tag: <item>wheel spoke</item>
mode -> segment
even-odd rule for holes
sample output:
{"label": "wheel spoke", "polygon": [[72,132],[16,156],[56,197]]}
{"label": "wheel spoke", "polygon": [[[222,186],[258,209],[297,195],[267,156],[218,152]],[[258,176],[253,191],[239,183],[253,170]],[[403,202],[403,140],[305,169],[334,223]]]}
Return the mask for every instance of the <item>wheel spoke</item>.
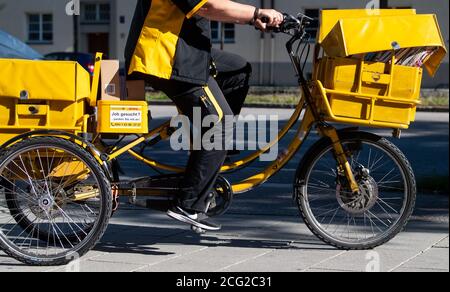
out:
{"label": "wheel spoke", "polygon": [[[93,171],[86,162],[86,153],[81,156],[78,146],[71,148],[57,144],[46,147],[39,143],[34,144],[25,141],[17,143],[27,145],[23,147],[16,146],[7,157],[2,157],[0,161],[0,239],[12,248],[8,251],[20,260],[26,255],[40,262],[51,261],[56,258],[65,259],[67,255],[80,249],[81,245],[92,238],[90,234],[96,228],[98,220],[107,220],[107,217],[101,219],[104,196],[101,190],[106,188],[100,184],[99,170]],[[84,202],[75,202],[70,198],[85,188],[95,190],[94,197]],[[43,137],[35,140],[45,140]]]}
{"label": "wheel spoke", "polygon": [[304,212],[306,219],[311,221],[309,226],[317,230],[336,241],[346,244],[356,244],[375,241],[388,236],[399,223],[406,208],[408,192],[406,177],[410,177],[401,166],[403,157],[393,155],[394,151],[386,151],[377,141],[361,140],[361,142],[349,141],[341,142],[360,188],[360,193],[354,193],[346,184],[346,180],[337,171],[335,158],[332,145],[323,149],[311,163],[305,177],[296,179],[305,182],[302,198],[307,212]]}

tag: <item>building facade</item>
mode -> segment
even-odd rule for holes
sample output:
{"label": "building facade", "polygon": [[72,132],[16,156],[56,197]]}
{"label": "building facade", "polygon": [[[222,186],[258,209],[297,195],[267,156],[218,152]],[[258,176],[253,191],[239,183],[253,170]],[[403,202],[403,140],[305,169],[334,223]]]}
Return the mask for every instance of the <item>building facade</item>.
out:
{"label": "building facade", "polygon": [[[75,17],[67,14],[67,8],[78,8],[68,0],[0,0],[0,28],[26,42],[40,53],[45,54],[52,52],[67,51],[93,52],[102,51],[110,58],[123,60],[124,50],[135,6],[137,0],[81,0],[79,9],[80,15]],[[267,85],[290,86],[295,85],[296,81],[284,47],[286,39],[283,35],[261,34],[251,27],[247,26],[224,25],[213,22],[212,27],[212,39],[217,47],[242,55],[253,64],[254,71],[252,83],[259,85]],[[369,4],[377,3],[383,7],[415,8],[420,13],[432,13],[437,14],[441,27],[443,36],[447,46],[449,39],[449,0],[375,0],[371,1],[367,0],[240,0],[240,2],[268,8],[273,7],[278,10],[294,14],[298,12],[304,13],[314,18],[318,17],[320,9],[335,9],[364,8]],[[449,67],[447,57],[435,79],[426,77],[424,81],[424,87],[448,87]],[[315,20],[310,29],[310,34],[314,37],[318,24]]]}

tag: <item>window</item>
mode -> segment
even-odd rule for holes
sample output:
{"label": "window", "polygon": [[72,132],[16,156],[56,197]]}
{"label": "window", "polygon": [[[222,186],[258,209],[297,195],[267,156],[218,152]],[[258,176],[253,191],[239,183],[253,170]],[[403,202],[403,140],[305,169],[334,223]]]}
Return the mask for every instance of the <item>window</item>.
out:
{"label": "window", "polygon": [[108,3],[84,3],[82,6],[82,22],[85,23],[93,23],[108,24],[110,21],[110,4]]}
{"label": "window", "polygon": [[235,41],[235,26],[234,24],[226,23],[227,24],[217,22],[212,20],[211,25],[211,39],[213,43],[220,43],[222,40],[222,31],[224,34],[224,39],[225,43],[234,43]]}
{"label": "window", "polygon": [[53,43],[53,14],[28,14],[28,42],[33,43]]}

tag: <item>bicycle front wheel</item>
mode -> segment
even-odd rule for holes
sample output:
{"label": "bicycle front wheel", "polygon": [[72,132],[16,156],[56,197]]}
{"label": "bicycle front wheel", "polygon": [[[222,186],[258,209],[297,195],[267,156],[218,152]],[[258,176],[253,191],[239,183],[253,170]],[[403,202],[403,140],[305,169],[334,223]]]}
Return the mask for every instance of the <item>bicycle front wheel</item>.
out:
{"label": "bicycle front wheel", "polygon": [[341,249],[370,249],[383,244],[395,237],[406,225],[413,211],[416,198],[416,184],[412,168],[403,153],[394,145],[385,139],[369,133],[357,132],[345,132],[340,134],[341,142],[359,186],[358,194],[353,193],[348,185],[346,176],[338,166],[331,141],[325,138],[316,143],[305,156],[297,171],[294,190],[300,212],[305,222],[311,231],[323,241]]}
{"label": "bicycle front wheel", "polygon": [[24,263],[31,265],[64,265],[74,259],[82,256],[92,248],[102,236],[107,226],[111,212],[112,201],[111,188],[109,182],[100,166],[88,152],[74,143],[63,139],[50,137],[40,137],[28,139],[14,145],[6,150],[0,158],[0,246],[7,254]]}

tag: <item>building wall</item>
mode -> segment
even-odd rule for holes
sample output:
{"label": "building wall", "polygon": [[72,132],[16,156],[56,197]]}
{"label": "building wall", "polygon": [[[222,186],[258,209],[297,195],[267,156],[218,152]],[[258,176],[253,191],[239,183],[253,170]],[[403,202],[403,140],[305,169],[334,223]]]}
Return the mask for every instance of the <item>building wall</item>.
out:
{"label": "building wall", "polygon": [[[128,36],[129,28],[130,28],[137,0],[115,0],[116,3],[115,6],[116,7],[115,12],[112,17],[115,19],[116,27],[114,28],[116,37],[115,42],[115,56],[123,61],[125,48]],[[120,18],[123,17],[124,23],[120,23]]]}
{"label": "building wall", "polygon": [[[252,84],[271,85],[295,85],[296,81],[294,75],[293,70],[286,53],[285,44],[287,37],[282,35],[275,35],[273,39],[268,33],[262,38],[260,33],[250,26],[236,26],[235,43],[225,44],[225,50],[241,55],[253,64],[254,72],[252,80]],[[43,54],[55,51],[73,51],[74,37],[73,19],[65,14],[65,6],[69,0],[0,0],[0,28],[23,40],[27,40],[27,13],[38,13],[52,12],[54,19],[54,40],[52,45],[32,45],[32,47]],[[81,51],[87,51],[87,32],[109,32],[109,57],[119,59],[123,62],[124,49],[135,6],[137,0],[81,0],[85,2],[109,2],[111,6],[111,21],[109,25],[81,25],[79,31],[79,46]],[[275,9],[293,14],[304,11],[305,9],[334,8],[344,9],[349,8],[365,8],[369,0],[275,0]],[[437,13],[441,26],[443,36],[448,47],[449,33],[449,1],[441,0],[389,0],[389,5],[399,7],[412,7],[417,9],[419,13]],[[435,79],[426,77],[424,81],[424,87],[435,87],[441,85],[448,85],[449,60],[447,56]],[[270,7],[272,0],[240,0],[239,2],[260,6],[262,1],[265,7]]]}
{"label": "building wall", "polygon": [[[233,52],[242,55],[250,61],[253,65],[254,71],[252,83],[255,84],[291,86],[296,84],[296,80],[292,66],[288,59],[285,47],[287,37],[282,35],[275,35],[274,40],[267,34],[262,41],[260,35],[251,28],[241,27],[237,27],[236,36],[236,44],[225,44],[225,50]],[[275,0],[275,9],[292,14],[299,12],[303,12],[307,9],[327,8],[340,9],[365,8],[369,0],[341,0],[337,1],[325,0],[304,0],[300,1],[284,0]],[[449,1],[437,0],[419,1],[421,0],[389,0],[389,6],[394,7],[412,7],[416,9],[418,13],[428,13],[437,14],[438,19],[442,30],[442,34],[448,48],[449,45]],[[449,60],[448,55],[435,77],[431,79],[426,73],[423,83],[424,87],[448,86],[449,70]],[[239,1],[253,4],[260,3],[260,1]],[[270,0],[264,0],[266,7],[270,7]],[[263,62],[260,61],[260,54],[264,55]],[[311,72],[310,63],[305,67]]]}
{"label": "building wall", "polygon": [[28,30],[27,23],[28,25],[27,14],[30,13],[53,13],[53,41],[50,45],[44,44],[31,45],[34,49],[43,54],[44,54],[56,51],[73,51],[73,18],[67,15],[65,12],[66,1],[58,0],[40,0],[36,1],[26,0],[0,0],[0,29],[5,31],[17,37],[22,40],[26,41],[28,38],[27,34]]}

